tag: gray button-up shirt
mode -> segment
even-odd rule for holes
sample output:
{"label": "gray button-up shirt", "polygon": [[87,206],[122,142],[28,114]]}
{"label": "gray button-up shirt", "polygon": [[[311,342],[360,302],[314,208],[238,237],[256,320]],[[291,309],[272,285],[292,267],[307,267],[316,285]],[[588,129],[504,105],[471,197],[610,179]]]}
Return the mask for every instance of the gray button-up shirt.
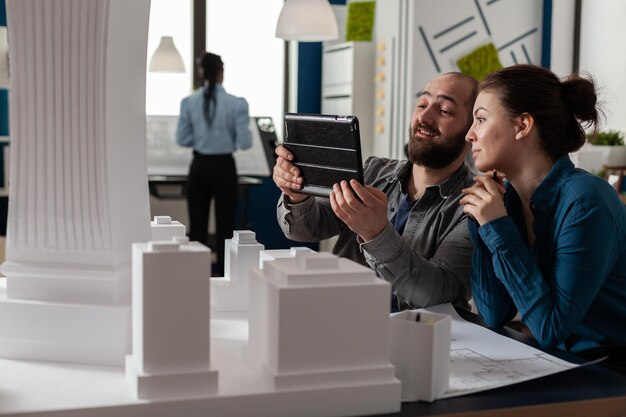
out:
{"label": "gray button-up shirt", "polygon": [[[458,202],[462,197],[461,190],[472,185],[474,175],[464,165],[442,184],[429,186],[411,211],[401,236],[390,222],[378,237],[368,242],[360,241],[355,233],[333,214],[328,198],[309,198],[298,204],[290,204],[285,196],[280,197],[277,208],[278,221],[284,233],[289,239],[305,242],[317,241],[340,235],[332,253],[353,260],[374,269],[380,277],[391,283],[395,294],[412,309],[450,302],[459,307],[468,308],[467,302],[471,296],[470,273],[472,245],[469,236],[466,216]],[[364,182],[385,192],[388,198],[387,216],[390,221],[394,217],[403,197],[403,185],[412,168],[411,162],[371,157],[364,163]]]}

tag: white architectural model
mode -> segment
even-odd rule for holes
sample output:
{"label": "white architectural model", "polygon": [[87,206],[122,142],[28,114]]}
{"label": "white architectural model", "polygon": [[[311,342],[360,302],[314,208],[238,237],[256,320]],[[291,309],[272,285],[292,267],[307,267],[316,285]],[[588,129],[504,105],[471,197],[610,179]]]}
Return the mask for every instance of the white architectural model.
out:
{"label": "white architectural model", "polygon": [[[250,293],[255,295],[250,299],[248,360],[276,390],[288,390],[314,387],[359,384],[385,385],[396,383],[399,390],[399,382],[395,379],[393,366],[389,362],[388,338],[390,285],[377,277],[372,270],[347,259],[340,258],[328,253],[308,253],[298,250],[295,257],[264,262],[263,269],[251,270]],[[391,395],[387,400],[391,403],[398,400]]]}
{"label": "white architectural model", "polygon": [[225,240],[225,277],[219,277],[211,278],[211,306],[218,311],[244,311],[248,309],[249,280],[249,269],[258,267],[259,261],[259,255],[264,246],[256,241],[255,233],[251,231],[234,231],[233,238]]}
{"label": "white architectural model", "polygon": [[292,247],[289,249],[281,249],[265,250],[261,251],[259,261],[259,266],[262,270],[264,262],[268,261],[272,261],[278,259],[293,258],[300,252],[307,253],[311,253],[315,252],[310,248],[306,247]]}
{"label": "white architectural model", "polygon": [[396,375],[402,382],[402,398],[406,401],[415,401],[419,400],[431,402],[438,398],[448,390],[450,370],[451,316],[406,310],[399,313],[392,315],[390,325],[390,338],[391,360],[395,367]]}
{"label": "white architectural model", "polygon": [[225,277],[217,277],[211,278],[211,306],[218,311],[248,311],[249,295],[249,269],[254,268],[263,268],[263,262],[283,258],[294,258],[299,251],[310,253],[314,251],[307,247],[293,247],[289,249],[283,249],[263,250],[264,246],[256,241],[254,231],[234,231],[233,238],[225,241]]}
{"label": "white architectural model", "polygon": [[178,238],[182,244],[173,240],[133,244],[133,323],[132,354],[126,357],[126,372],[134,391],[139,398],[151,398],[155,399],[206,396],[217,392],[218,382],[218,373],[210,367],[210,317],[209,294],[210,289],[208,272],[211,264],[210,251],[207,247],[197,242],[189,243],[187,238]]}
{"label": "white architectural model", "polygon": [[154,216],[153,221],[151,221],[151,241],[170,241],[174,237],[179,236],[186,237],[186,226],[177,221],[173,221],[170,216]]}
{"label": "white architectural model", "polygon": [[0,357],[121,365],[130,348],[130,331],[131,243],[150,240],[145,133],[145,70],[150,0],[8,0],[6,7],[10,44],[11,80],[10,109],[11,141],[10,185],[6,258],[1,271],[7,278],[7,293],[0,296],[0,317],[11,317],[0,325]]}

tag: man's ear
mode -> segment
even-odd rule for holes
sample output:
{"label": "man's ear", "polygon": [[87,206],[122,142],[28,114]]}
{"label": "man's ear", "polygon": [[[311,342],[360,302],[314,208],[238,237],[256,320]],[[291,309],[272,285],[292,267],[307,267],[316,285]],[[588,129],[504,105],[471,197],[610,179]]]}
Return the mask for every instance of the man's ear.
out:
{"label": "man's ear", "polygon": [[515,139],[518,140],[527,137],[532,130],[534,126],[534,118],[531,114],[527,113],[523,113],[516,117],[514,121],[515,125],[516,133]]}

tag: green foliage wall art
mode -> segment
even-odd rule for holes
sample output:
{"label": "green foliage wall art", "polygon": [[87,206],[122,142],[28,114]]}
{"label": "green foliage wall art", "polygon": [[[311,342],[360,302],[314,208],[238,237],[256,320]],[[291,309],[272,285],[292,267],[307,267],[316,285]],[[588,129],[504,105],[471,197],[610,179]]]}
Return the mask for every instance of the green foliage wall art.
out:
{"label": "green foliage wall art", "polygon": [[473,77],[480,81],[485,78],[488,74],[503,67],[499,59],[497,50],[493,43],[488,43],[475,49],[468,54],[460,58],[456,63],[460,71]]}
{"label": "green foliage wall art", "polygon": [[348,4],[348,11],[346,29],[346,41],[371,41],[374,21],[375,1],[360,1],[358,2],[352,2]]}

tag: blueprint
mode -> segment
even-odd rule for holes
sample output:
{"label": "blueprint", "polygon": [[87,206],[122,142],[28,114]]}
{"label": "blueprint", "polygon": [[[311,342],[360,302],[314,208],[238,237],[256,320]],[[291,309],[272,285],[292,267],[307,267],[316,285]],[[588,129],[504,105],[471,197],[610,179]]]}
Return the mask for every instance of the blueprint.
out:
{"label": "blueprint", "polygon": [[448,398],[477,392],[513,384],[545,376],[577,367],[579,365],[567,362],[527,345],[460,318],[450,303],[425,309],[427,311],[440,314],[447,314],[452,317],[451,332],[450,375],[449,390],[438,398]]}

